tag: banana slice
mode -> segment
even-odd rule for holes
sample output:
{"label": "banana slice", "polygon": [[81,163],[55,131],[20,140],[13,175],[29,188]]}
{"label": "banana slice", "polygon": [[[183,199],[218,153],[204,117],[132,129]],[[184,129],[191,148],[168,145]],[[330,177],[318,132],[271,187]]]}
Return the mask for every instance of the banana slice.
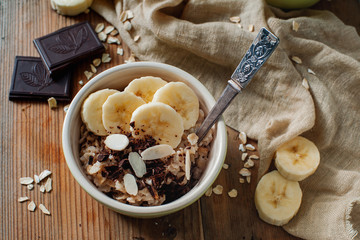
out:
{"label": "banana slice", "polygon": [[94,0],[51,0],[51,7],[59,14],[63,15],[74,16],[79,14],[83,12],[90,7],[93,1]]}
{"label": "banana slice", "polygon": [[169,105],[177,111],[181,116],[183,118],[184,128],[186,130],[194,126],[198,118],[199,114],[199,101],[196,95],[192,89],[185,84],[181,82],[171,82],[160,88],[154,95],[153,102],[161,102]]}
{"label": "banana slice", "polygon": [[300,188],[299,183],[294,181],[290,181],[281,176],[278,171],[275,170],[266,174],[261,178],[256,188],[255,195],[255,204],[260,217],[264,221],[272,225],[281,226],[289,222],[296,214],[299,210],[302,198],[302,192]]}
{"label": "banana slice", "polygon": [[143,77],[136,79],[132,80],[129,84],[124,90],[124,91],[133,93],[137,96],[142,98],[146,103],[151,102],[156,91],[167,83],[167,82],[162,79],[158,77],[146,76],[147,77]]}
{"label": "banana slice", "polygon": [[132,114],[131,121],[134,125],[130,127],[132,134],[134,138],[141,138],[147,135],[151,136],[161,144],[169,144],[172,148],[176,148],[180,142],[184,131],[183,125],[183,121],[180,115],[172,108],[170,106],[163,103],[147,103],[137,108]]}
{"label": "banana slice", "polygon": [[88,129],[97,135],[102,136],[108,135],[102,121],[102,108],[103,104],[107,99],[109,96],[113,94],[119,92],[116,90],[108,89],[104,89],[93,93],[88,96],[85,100],[82,106],[81,115],[83,121],[86,125]]}
{"label": "banana slice", "polygon": [[281,145],[277,150],[275,160],[275,165],[281,175],[290,180],[295,181],[299,181],[303,180],[315,172],[320,162],[320,154],[315,144],[309,140],[303,137],[299,136]]}
{"label": "banana slice", "polygon": [[123,133],[130,132],[130,122],[133,111],[145,103],[140,97],[138,97],[131,93],[127,92],[119,92],[110,96],[104,103],[102,107],[102,118],[103,124],[105,128],[108,132],[112,134],[117,133]]}

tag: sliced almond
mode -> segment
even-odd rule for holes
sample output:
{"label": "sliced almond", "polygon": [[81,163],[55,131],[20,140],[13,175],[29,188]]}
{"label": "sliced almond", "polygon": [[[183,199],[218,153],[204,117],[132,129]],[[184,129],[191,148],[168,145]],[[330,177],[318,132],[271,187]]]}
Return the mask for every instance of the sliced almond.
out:
{"label": "sliced almond", "polygon": [[135,41],[133,42],[137,42],[140,38],[140,35],[136,35],[133,40]]}
{"label": "sliced almond", "polygon": [[29,211],[33,211],[31,212],[35,211],[36,207],[36,203],[35,205],[34,201],[31,201],[28,205],[28,207],[27,207]]}
{"label": "sliced almond", "polygon": [[107,37],[107,36],[104,32],[100,32],[99,34],[98,32],[98,37],[100,41],[105,42]]}
{"label": "sliced almond", "polygon": [[128,145],[129,144],[129,140],[127,136],[122,134],[112,134],[108,136],[107,136],[104,142],[107,147],[113,150],[117,151],[121,151],[125,149]]}
{"label": "sliced almond", "polygon": [[18,198],[18,202],[20,202],[21,203],[29,200],[29,197],[25,196],[26,197],[20,197]]}
{"label": "sliced almond", "polygon": [[302,85],[305,89],[309,90],[310,86],[309,88],[308,80],[305,78],[303,78]]}
{"label": "sliced almond", "polygon": [[223,186],[219,185],[216,186],[216,187],[212,189],[213,193],[217,195],[221,195],[223,191]]}
{"label": "sliced almond", "polygon": [[23,177],[19,179],[20,184],[25,185],[26,185],[30,184],[34,182],[33,178],[29,177]]}
{"label": "sliced almond", "polygon": [[130,31],[132,29],[132,25],[129,21],[125,21],[124,24],[124,28],[126,31]]}
{"label": "sliced almond", "polygon": [[111,61],[110,54],[106,53],[104,53],[103,52],[102,57],[101,59],[103,63],[107,63]]}
{"label": "sliced almond", "polygon": [[308,73],[315,75],[316,75],[314,71],[309,68],[308,67],[308,71],[307,69]]}
{"label": "sliced almond", "polygon": [[297,56],[293,56],[291,57],[292,61],[293,61],[298,64],[302,64],[302,60],[298,57]]}
{"label": "sliced almond", "polygon": [[244,146],[244,144],[240,144],[239,146],[239,150],[243,152],[246,152],[246,150]]}
{"label": "sliced almond", "polygon": [[246,144],[247,142],[247,136],[245,132],[240,132],[239,134],[239,138],[243,144]]}
{"label": "sliced almond", "polygon": [[250,24],[248,28],[249,31],[252,32],[254,31],[254,25],[252,24]]}
{"label": "sliced almond", "polygon": [[40,181],[40,180],[39,176],[35,174],[34,177],[34,179],[35,183],[39,183]]}
{"label": "sliced almond", "polygon": [[250,155],[249,158],[250,159],[254,160],[258,160],[260,158],[256,155]]}
{"label": "sliced almond", "polygon": [[239,178],[239,182],[242,184],[245,183],[245,179],[243,178]]}
{"label": "sliced almond", "polygon": [[91,71],[94,73],[98,72],[97,71],[96,67],[92,64],[90,64]]}
{"label": "sliced almond", "polygon": [[210,186],[205,193],[205,196],[210,197],[212,194],[212,187]]}
{"label": "sliced almond", "polygon": [[120,45],[121,43],[119,39],[115,37],[109,36],[107,40],[107,43],[112,44],[112,43],[116,43],[116,44]]}
{"label": "sliced almond", "polygon": [[44,179],[52,174],[52,172],[46,169],[39,174],[39,178],[40,182]]}
{"label": "sliced almond", "polygon": [[233,198],[237,197],[238,193],[236,189],[232,189],[232,190],[228,192],[229,197]]}
{"label": "sliced almond", "polygon": [[129,158],[129,162],[132,168],[135,173],[135,174],[138,178],[142,178],[143,176],[146,172],[146,167],[145,163],[142,159],[140,155],[136,152],[130,152],[129,155],[128,160]]}
{"label": "sliced almond", "polygon": [[224,170],[225,168],[225,170],[229,168],[229,165],[225,163],[224,163],[222,167]]}
{"label": "sliced almond", "polygon": [[117,54],[123,56],[124,52],[125,51],[121,48],[117,48]]}
{"label": "sliced almond", "polygon": [[29,184],[28,186],[27,184],[27,187],[30,191],[31,190],[35,187],[34,186],[33,184]]}
{"label": "sliced almond", "polygon": [[175,152],[171,146],[166,144],[159,144],[161,145],[156,145],[152,147],[145,149],[141,154],[143,160],[151,160],[158,159],[162,158],[167,157],[175,153]]}
{"label": "sliced almond", "polygon": [[97,24],[97,25],[95,29],[95,32],[98,33],[100,33],[104,28],[104,23],[101,23]]}
{"label": "sliced almond", "polygon": [[239,23],[241,20],[239,16],[232,16],[234,17],[230,17],[230,22],[237,23]]}
{"label": "sliced almond", "polygon": [[93,72],[85,71],[84,72],[85,77],[86,75],[87,80],[88,80],[93,76]]}
{"label": "sliced almond", "polygon": [[46,207],[42,204],[41,205],[40,203],[39,208],[44,214],[49,215],[50,215],[50,213]]}
{"label": "sliced almond", "polygon": [[136,196],[138,192],[138,188],[135,177],[131,174],[125,174],[124,179],[124,184],[126,192],[131,195]]}
{"label": "sliced almond", "polygon": [[111,36],[115,36],[118,35],[119,32],[115,29],[110,33]]}
{"label": "sliced almond", "polygon": [[199,137],[194,133],[192,133],[188,135],[187,138],[188,142],[192,145],[196,145],[198,141]]}
{"label": "sliced almond", "polygon": [[191,162],[190,151],[187,149],[185,152],[185,176],[188,181],[190,180],[190,174],[191,166]]}
{"label": "sliced almond", "polygon": [[293,29],[296,33],[298,31],[300,24],[298,22],[294,21],[292,23],[292,31]]}
{"label": "sliced almond", "polygon": [[114,26],[110,26],[112,25],[108,26],[107,26],[104,31],[105,34],[109,34],[110,33],[115,29]]}
{"label": "sliced almond", "polygon": [[247,150],[254,151],[255,149],[255,147],[251,144],[246,144],[245,147]]}
{"label": "sliced almond", "polygon": [[47,99],[48,103],[50,109],[54,109],[57,108],[57,102],[55,98],[53,97],[51,97]]}
{"label": "sliced almond", "polygon": [[101,59],[99,58],[97,58],[93,60],[93,64],[96,68],[97,67],[101,64]]}
{"label": "sliced almond", "polygon": [[248,153],[242,153],[241,160],[244,161],[245,161],[245,160],[248,155]]}
{"label": "sliced almond", "polygon": [[254,163],[250,158],[244,165],[245,168],[252,168],[254,165]]}
{"label": "sliced almond", "polygon": [[44,186],[45,186],[45,188],[46,192],[50,192],[52,189],[52,179],[50,178],[48,178]]}
{"label": "sliced almond", "polygon": [[88,174],[89,173],[91,175],[98,173],[101,169],[102,164],[100,163],[102,162],[97,161],[96,163],[91,166],[89,166]]}
{"label": "sliced almond", "polygon": [[251,172],[247,169],[246,168],[242,168],[239,172],[240,175],[244,177],[251,176]]}

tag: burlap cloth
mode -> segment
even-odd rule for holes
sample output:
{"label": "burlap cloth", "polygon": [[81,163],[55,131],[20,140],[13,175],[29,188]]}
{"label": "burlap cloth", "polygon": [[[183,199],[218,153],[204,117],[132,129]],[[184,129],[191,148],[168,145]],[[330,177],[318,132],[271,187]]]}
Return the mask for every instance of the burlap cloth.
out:
{"label": "burlap cloth", "polygon": [[[224,115],[227,124],[235,129],[247,132],[248,136],[258,140],[261,159],[260,174],[264,173],[270,165],[274,151],[279,145],[300,134],[315,142],[321,153],[321,163],[315,174],[300,183],[303,194],[302,205],[297,215],[283,228],[290,233],[301,238],[312,239],[352,239],[360,228],[360,53],[360,38],[355,29],[345,25],[330,12],[310,10],[285,12],[268,6],[262,0],[201,0],[193,1],[171,0],[125,0],[121,1],[97,0],[93,3],[92,8],[118,29],[123,40],[140,60],[162,62],[176,66],[190,73],[202,82],[217,99],[227,83],[227,81],[257,34],[261,27],[266,27],[277,35],[281,41],[278,48],[244,91],[238,95]],[[133,29],[128,33],[119,18],[122,11],[132,9],[135,17],[131,21]],[[242,28],[228,21],[231,16],[240,16]],[[294,19],[301,25],[298,32],[293,31],[291,26]],[[296,64],[290,60],[291,56],[297,56],[302,59],[302,64]],[[306,90],[302,85],[302,78],[309,80],[310,90]],[[252,23],[255,27],[255,32],[249,32],[248,27]],[[142,36],[137,43],[132,39],[137,35]],[[308,68],[314,71],[316,75],[308,74]]]}

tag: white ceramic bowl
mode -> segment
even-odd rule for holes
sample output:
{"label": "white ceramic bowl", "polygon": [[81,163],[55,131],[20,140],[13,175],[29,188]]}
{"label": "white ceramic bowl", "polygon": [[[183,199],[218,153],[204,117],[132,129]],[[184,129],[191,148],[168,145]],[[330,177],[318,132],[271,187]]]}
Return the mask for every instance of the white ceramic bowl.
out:
{"label": "white ceramic bowl", "polygon": [[97,189],[97,188],[87,177],[81,165],[79,158],[79,142],[81,121],[80,112],[82,104],[86,97],[91,93],[101,89],[108,88],[123,90],[132,79],[144,76],[153,76],[160,77],[167,81],[180,81],[185,83],[193,89],[197,95],[206,114],[216,102],[208,91],[199,81],[189,74],[175,67],[165,64],[150,62],[136,62],[113,67],[97,75],[83,87],[77,94],[71,103],[66,115],[63,126],[62,139],[62,144],[63,150],[67,164],[72,174],[81,187],[96,200],[113,210],[129,216],[145,218],[152,217],[158,217],[164,215],[169,214],[184,208],[199,199],[212,184],[215,180],[222,167],[225,158],[227,147],[227,137],[225,124],[222,118],[217,122],[214,138],[209,156],[209,161],[206,168],[197,184],[187,193],[175,201],[159,206],[134,206],[122,203],[109,197]]}

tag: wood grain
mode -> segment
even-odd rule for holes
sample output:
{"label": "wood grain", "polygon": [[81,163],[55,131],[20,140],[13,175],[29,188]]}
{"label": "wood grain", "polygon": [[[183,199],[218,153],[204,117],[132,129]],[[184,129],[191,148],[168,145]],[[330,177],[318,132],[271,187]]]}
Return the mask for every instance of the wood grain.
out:
{"label": "wood grain", "polygon": [[[224,186],[224,194],[220,196],[202,197],[199,201],[179,212],[165,217],[153,219],[135,219],[118,214],[99,204],[80,188],[67,168],[61,147],[61,131],[65,114],[63,108],[65,104],[61,103],[56,110],[50,110],[46,102],[19,101],[15,102],[8,101],[8,95],[15,56],[39,56],[31,40],[61,28],[87,19],[94,26],[104,20],[93,12],[72,18],[61,16],[50,10],[50,1],[44,0],[13,1],[0,1],[1,34],[0,45],[1,56],[0,65],[0,113],[1,144],[0,149],[0,239],[137,239],[141,237],[145,239],[294,239],[281,228],[271,226],[259,220],[252,200],[256,184],[255,180],[248,184],[240,184],[238,172],[243,165],[238,147],[239,141],[235,130],[228,128],[229,138],[226,162],[231,167],[221,172],[214,185],[220,184]],[[320,1],[314,8],[331,10],[348,24],[355,26],[359,32],[360,24],[358,0],[346,1]],[[31,191],[20,185],[18,178],[38,174],[45,169],[53,171],[53,192],[45,194],[40,193],[38,185]],[[113,59],[110,63],[101,65],[97,70],[100,72],[110,67],[123,63],[130,55],[130,49],[122,44],[126,54],[122,57],[116,54],[116,46],[110,46],[109,51]],[[38,209],[34,212],[28,212],[26,203],[17,203],[19,196],[28,196],[38,204],[42,203],[51,211],[51,216],[46,216]],[[73,95],[80,89],[79,80],[86,82],[83,72],[88,69],[92,58],[78,65],[74,74],[72,83]],[[239,194],[235,199],[228,198],[227,193],[233,188],[237,189]],[[259,164],[256,160],[252,178],[256,180],[256,169]]]}

